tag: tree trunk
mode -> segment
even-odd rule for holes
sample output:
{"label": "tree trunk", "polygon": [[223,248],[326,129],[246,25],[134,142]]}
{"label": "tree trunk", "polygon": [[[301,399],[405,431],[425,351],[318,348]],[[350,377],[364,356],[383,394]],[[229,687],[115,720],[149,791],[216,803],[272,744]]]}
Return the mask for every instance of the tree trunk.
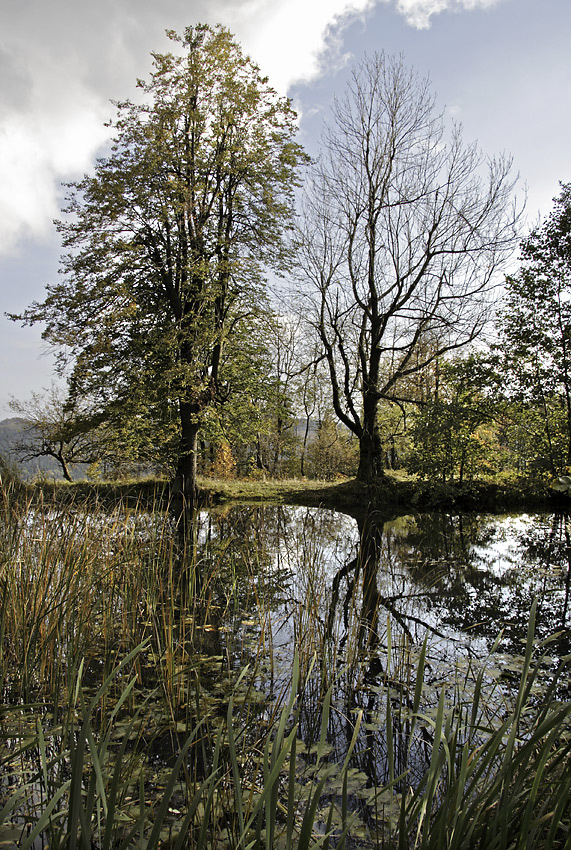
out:
{"label": "tree trunk", "polygon": [[187,507],[192,507],[196,504],[197,492],[197,457],[199,425],[196,406],[189,403],[180,401],[181,441],[180,451],[173,490],[181,495]]}
{"label": "tree trunk", "polygon": [[306,418],[302,448],[300,459],[300,473],[303,478],[305,475],[305,459],[309,435],[310,423],[310,414],[306,412]]}
{"label": "tree trunk", "polygon": [[73,482],[73,478],[70,472],[65,458],[63,454],[63,449],[61,446],[59,450],[55,456],[60,464],[62,471],[63,476],[66,481],[71,483]]}
{"label": "tree trunk", "polygon": [[[358,481],[371,483],[384,475],[384,467],[382,447],[377,421],[378,403],[378,398],[374,390],[376,383],[373,379],[370,386],[365,389],[363,396],[362,430],[359,436],[359,448],[360,452],[357,476]],[[374,379],[376,375],[368,376]]]}
{"label": "tree trunk", "polygon": [[369,422],[365,422],[362,433],[359,439],[359,448],[360,452],[357,479],[364,482],[372,482],[384,475],[384,468],[382,446],[378,428],[376,421],[376,410],[375,415]]}

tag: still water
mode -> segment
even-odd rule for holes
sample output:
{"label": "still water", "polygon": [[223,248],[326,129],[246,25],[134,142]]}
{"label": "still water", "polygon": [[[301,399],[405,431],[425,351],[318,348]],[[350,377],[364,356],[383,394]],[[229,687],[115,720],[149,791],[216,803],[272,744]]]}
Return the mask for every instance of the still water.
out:
{"label": "still water", "polygon": [[[236,670],[246,663],[257,672],[256,687],[271,705],[284,696],[295,650],[300,658],[306,685],[300,694],[302,708],[300,730],[309,750],[319,736],[322,699],[327,686],[332,686],[332,712],[327,729],[334,762],[343,761],[352,735],[354,717],[360,712],[364,720],[354,756],[365,784],[387,782],[392,758],[397,771],[408,770],[413,785],[427,767],[427,728],[411,743],[408,723],[400,720],[413,705],[421,653],[426,652],[422,673],[421,714],[433,717],[443,688],[449,705],[471,704],[478,672],[484,671],[485,711],[499,720],[518,680],[533,600],[537,600],[536,641],[558,634],[547,648],[546,668],[571,651],[570,572],[571,547],[567,517],[547,514],[489,515],[417,514],[387,520],[375,513],[358,520],[330,510],[283,506],[238,506],[201,515],[197,549],[233,564],[232,581],[242,586],[232,623],[212,620],[208,649],[218,657],[236,658]],[[390,710],[394,753],[389,757],[386,730]]]}
{"label": "still water", "polygon": [[[464,654],[485,655],[499,638],[498,649],[509,654],[521,652],[533,598],[538,599],[537,638],[570,628],[571,542],[567,517],[553,514],[482,515],[418,514],[385,521],[379,514],[370,514],[359,521],[341,513],[322,509],[282,506],[241,506],[201,515],[198,541],[205,556],[215,541],[224,546],[225,558],[256,568],[272,628],[272,652],[285,656],[295,641],[310,640],[310,633],[317,630],[322,638],[342,647],[351,639],[350,629],[355,626],[371,651],[379,651],[389,621],[393,636],[417,646],[427,637],[432,654],[448,660]],[[559,651],[567,652],[569,635],[561,635]]]}

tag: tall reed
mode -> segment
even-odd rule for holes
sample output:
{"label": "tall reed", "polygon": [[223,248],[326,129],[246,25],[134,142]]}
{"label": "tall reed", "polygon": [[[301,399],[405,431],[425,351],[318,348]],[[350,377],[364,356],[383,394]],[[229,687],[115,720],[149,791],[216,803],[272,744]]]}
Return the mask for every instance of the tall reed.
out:
{"label": "tall reed", "polygon": [[[368,798],[395,799],[399,813],[395,822],[383,821],[365,840],[360,823],[350,813],[355,792],[352,765],[361,732],[362,713],[355,717],[346,756],[336,772],[334,787],[327,738],[332,707],[332,690],[325,694],[312,771],[303,770],[300,761],[300,664],[296,653],[289,696],[273,726],[255,747],[244,745],[248,737],[243,703],[239,708],[231,695],[223,722],[210,731],[210,759],[202,777],[187,770],[198,751],[208,723],[204,717],[181,739],[177,759],[161,787],[151,791],[140,768],[145,756],[143,741],[145,706],[129,720],[121,737],[113,735],[122,708],[136,684],[136,675],[125,682],[103,727],[99,722],[98,705],[144,647],[136,648],[108,677],[88,704],[83,702],[80,688],[75,689],[80,708],[73,732],[58,750],[56,733],[47,733],[39,723],[34,740],[22,740],[20,750],[37,750],[37,769],[30,771],[2,807],[0,819],[17,818],[25,811],[26,825],[20,826],[19,847],[30,850],[39,836],[49,837],[50,848],[159,848],[293,848],[342,847],[351,835],[352,846],[399,848],[568,848],[571,843],[570,704],[557,702],[557,688],[566,682],[569,668],[563,663],[538,690],[538,677],[543,675],[541,663],[533,663],[533,615],[519,687],[509,710],[494,727],[482,723],[483,672],[476,684],[476,701],[470,706],[462,705],[461,694],[448,709],[443,689],[433,717],[420,712],[422,685],[418,686],[409,720],[432,731],[429,766],[416,787],[408,787],[407,774],[392,775],[382,787],[374,788]],[[417,671],[422,682],[422,661]]]}
{"label": "tall reed", "polygon": [[[453,705],[446,711],[444,687],[441,691],[436,716],[428,717],[418,714],[419,696],[414,701],[412,719],[427,725],[433,732],[430,763],[420,783],[402,794],[399,824],[399,848],[450,848],[485,848],[489,850],[513,848],[571,848],[571,703],[559,701],[558,690],[569,686],[569,658],[563,659],[555,671],[547,676],[548,660],[546,654],[538,655],[534,643],[536,605],[535,601],[530,615],[526,647],[518,688],[514,698],[505,702],[503,715],[491,723],[485,723],[485,671],[481,670],[476,678],[470,704],[466,705],[459,687]],[[422,672],[419,668],[417,681],[421,681]]]}
{"label": "tall reed", "polygon": [[[12,817],[12,836],[17,837],[19,850],[32,850],[38,838],[46,839],[53,850],[66,850],[79,847],[112,850],[135,847],[203,850],[216,847],[240,848],[325,847],[333,836],[338,847],[342,846],[349,829],[345,794],[340,804],[341,822],[332,827],[335,802],[330,803],[325,814],[319,809],[326,777],[320,778],[302,796],[297,781],[296,745],[298,729],[298,713],[295,703],[299,682],[299,660],[295,657],[289,694],[273,730],[255,750],[244,750],[241,745],[246,734],[242,711],[236,708],[231,695],[224,722],[214,737],[211,763],[200,781],[188,776],[188,759],[199,746],[205,722],[200,720],[182,741],[176,761],[159,793],[151,795],[139,766],[140,754],[132,741],[139,742],[145,711],[139,710],[130,720],[122,737],[115,743],[112,729],[137,680],[135,676],[125,683],[121,694],[103,727],[94,722],[100,702],[143,647],[138,647],[108,676],[88,705],[82,702],[80,687],[76,689],[82,709],[73,734],[67,737],[67,747],[54,749],[40,723],[34,740],[23,741],[21,751],[37,751],[37,769],[20,772],[21,781],[4,804],[0,814],[0,823]],[[349,748],[341,773],[346,774],[353,749]],[[321,739],[325,741],[328,713],[323,715]],[[353,744],[359,731],[356,725]]]}

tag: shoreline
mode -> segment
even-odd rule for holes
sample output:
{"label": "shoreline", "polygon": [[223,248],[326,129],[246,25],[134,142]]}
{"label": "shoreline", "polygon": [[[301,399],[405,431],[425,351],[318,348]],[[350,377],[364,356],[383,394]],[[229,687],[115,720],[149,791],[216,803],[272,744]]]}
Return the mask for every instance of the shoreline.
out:
{"label": "shoreline", "polygon": [[[459,484],[401,478],[389,474],[373,484],[365,484],[353,479],[331,482],[300,479],[279,480],[225,479],[199,478],[198,505],[203,508],[240,502],[286,504],[328,508],[357,516],[371,510],[391,516],[417,512],[436,511],[484,512],[493,513],[532,510],[567,512],[571,507],[570,494],[558,492],[546,482],[532,479],[515,479],[501,482],[474,480]],[[165,479],[149,478],[122,482],[102,482],[78,481],[70,484],[58,481],[20,484],[16,489],[25,497],[76,504],[80,501],[102,506],[124,501],[128,506],[166,507],[170,500],[170,486]]]}

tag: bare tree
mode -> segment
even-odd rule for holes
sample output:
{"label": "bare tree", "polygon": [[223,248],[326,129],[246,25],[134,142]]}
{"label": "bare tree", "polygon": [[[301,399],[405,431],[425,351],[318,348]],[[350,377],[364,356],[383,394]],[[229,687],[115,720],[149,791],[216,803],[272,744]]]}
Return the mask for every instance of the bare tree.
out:
{"label": "bare tree", "polygon": [[12,450],[20,461],[27,461],[42,457],[51,457],[59,464],[64,479],[71,483],[73,466],[77,464],[90,464],[100,459],[102,452],[101,442],[97,429],[98,423],[88,412],[86,408],[77,402],[71,403],[63,397],[61,390],[54,385],[45,395],[34,392],[26,402],[15,400],[10,401],[10,408],[26,421],[21,433],[12,446]]}
{"label": "bare tree", "polygon": [[359,479],[370,480],[383,472],[382,448],[377,419],[379,402],[384,399],[399,403],[404,378],[423,369],[432,361],[477,339],[488,319],[491,290],[497,282],[497,272],[516,244],[519,215],[512,199],[515,181],[510,158],[486,159],[475,145],[464,145],[459,127],[453,126],[449,135],[428,84],[396,59],[380,54],[364,60],[353,75],[344,98],[334,103],[331,123],[324,132],[322,155],[314,167],[304,202],[300,240],[300,266],[308,287],[310,308],[305,309],[319,337],[328,368],[335,414],[360,439]]}

